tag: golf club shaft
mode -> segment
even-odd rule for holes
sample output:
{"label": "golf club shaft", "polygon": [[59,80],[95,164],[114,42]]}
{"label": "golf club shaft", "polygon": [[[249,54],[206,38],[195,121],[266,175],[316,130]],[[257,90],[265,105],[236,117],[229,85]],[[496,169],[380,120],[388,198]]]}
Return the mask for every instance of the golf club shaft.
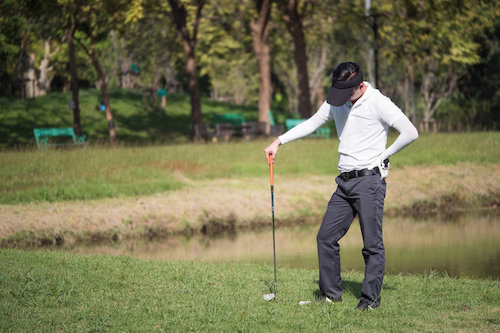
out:
{"label": "golf club shaft", "polygon": [[276,266],[276,260],[275,239],[275,228],[274,207],[274,190],[273,171],[273,167],[272,154],[269,154],[270,176],[271,201],[272,205],[272,213],[273,235],[273,248],[274,270],[274,292],[276,296],[277,291],[277,287]]}

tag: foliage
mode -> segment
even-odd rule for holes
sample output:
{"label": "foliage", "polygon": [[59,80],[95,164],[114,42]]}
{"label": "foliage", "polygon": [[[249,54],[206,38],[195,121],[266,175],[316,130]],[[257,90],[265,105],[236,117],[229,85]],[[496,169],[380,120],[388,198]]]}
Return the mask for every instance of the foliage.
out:
{"label": "foliage", "polygon": [[9,1],[3,1],[0,5],[0,11],[3,15],[0,15],[0,91],[8,92],[10,88],[8,82],[16,77],[17,77],[20,64],[16,61],[19,56],[20,48],[23,44],[25,31],[27,24],[26,19],[22,16],[16,15],[19,10],[18,3],[14,0]]}
{"label": "foliage", "polygon": [[[460,118],[450,122],[449,117],[442,119],[442,123],[447,123],[447,127],[443,126],[445,130],[462,130],[464,126],[466,130],[480,130],[487,129],[500,130],[500,96],[498,88],[500,85],[500,73],[498,69],[500,65],[500,16],[497,16],[492,27],[484,30],[482,34],[477,37],[477,41],[481,46],[480,53],[481,59],[479,63],[469,67],[466,73],[458,82],[459,93],[454,95],[450,103],[461,106],[461,112],[458,114]],[[458,115],[449,115],[456,117]]]}
{"label": "foliage", "polygon": [[[499,99],[484,97],[495,95],[495,83],[487,79],[474,89],[465,82],[491,76],[498,72],[496,64],[498,20],[500,9],[499,1],[458,1],[444,0],[422,1],[384,1],[372,3],[372,14],[378,17],[379,31],[381,89],[401,106],[416,124],[437,122],[437,128],[457,130],[471,128],[499,128],[495,110]],[[77,50],[78,75],[84,86],[94,85],[98,79],[96,71],[84,57],[82,48],[91,46],[86,32],[95,28],[96,46],[107,83],[113,87],[122,86],[122,77],[133,64],[141,68],[140,75],[134,74],[132,87],[150,90],[165,86],[170,89],[187,89],[188,83],[181,44],[177,38],[169,6],[166,2],[157,0],[111,1],[51,0],[20,1],[3,0],[0,5],[0,96],[20,95],[20,82],[31,65],[37,68],[44,59],[50,59],[50,75],[53,89],[59,90],[68,88],[67,52],[63,37],[67,15],[76,15],[80,22],[76,38],[83,43]],[[252,50],[249,23],[255,10],[253,1],[207,1],[202,16],[196,55],[202,94],[213,99],[248,105],[256,103],[258,87],[257,62]],[[306,10],[303,21],[310,78],[309,86],[314,103],[313,110],[324,98],[332,68],[341,61],[353,60],[361,64],[368,80],[373,80],[372,44],[373,38],[361,1],[319,1],[297,0],[298,11]],[[274,106],[289,114],[298,110],[297,68],[293,60],[293,41],[275,4],[271,12],[271,27],[272,77]],[[194,15],[194,1],[183,1],[189,15]],[[33,64],[28,63],[30,53],[36,56]],[[44,48],[46,41],[50,46],[48,57]],[[445,99],[448,110],[439,109]],[[99,14],[91,17],[85,14],[91,12]]]}
{"label": "foliage", "polygon": [[181,61],[184,56],[181,48],[176,39],[177,35],[172,23],[170,9],[166,2],[158,1],[151,1],[147,2],[133,2],[126,16],[126,22],[129,23],[119,27],[120,38],[123,42],[124,46],[124,53],[128,56],[130,64],[135,64],[140,68],[140,72],[136,74],[139,87],[146,89],[150,88],[158,83],[158,73],[162,73],[165,77],[167,88],[171,89],[175,87],[175,78],[169,77],[169,73],[175,66],[176,61]]}
{"label": "foliage", "polygon": [[[408,68],[404,79],[408,81],[406,88],[419,86],[424,103],[421,116],[424,123],[424,130],[428,130],[427,126],[443,99],[449,97],[456,89],[456,83],[459,77],[464,74],[468,66],[474,65],[480,61],[478,44],[475,39],[484,29],[490,27],[496,14],[500,7],[490,2],[476,1],[458,1],[441,0],[437,1],[421,1],[387,2],[380,6],[379,10],[384,17],[391,20],[382,26],[381,36],[388,47],[384,48],[384,56],[393,64],[401,63],[403,69]],[[416,95],[408,91],[404,91],[405,98],[416,99]],[[415,117],[416,110],[409,109],[408,113]],[[415,101],[409,104],[416,106]]]}
{"label": "foliage", "polygon": [[201,75],[209,75],[212,87],[211,97],[216,100],[222,100],[245,105],[256,104],[258,100],[258,82],[257,67],[251,52],[251,42],[249,23],[250,18],[248,14],[245,2],[238,2],[229,1],[225,2],[210,3],[206,9],[209,20],[205,20],[200,27],[200,56]]}

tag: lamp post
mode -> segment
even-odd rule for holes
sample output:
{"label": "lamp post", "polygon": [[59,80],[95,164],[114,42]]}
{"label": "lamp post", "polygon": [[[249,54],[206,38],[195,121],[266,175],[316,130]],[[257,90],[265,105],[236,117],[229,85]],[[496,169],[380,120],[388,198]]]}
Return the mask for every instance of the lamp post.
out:
{"label": "lamp post", "polygon": [[379,86],[379,81],[378,58],[378,18],[381,14],[375,13],[371,10],[371,0],[365,0],[365,21],[369,24],[373,31],[373,54],[374,58],[375,76],[375,85],[377,89]]}

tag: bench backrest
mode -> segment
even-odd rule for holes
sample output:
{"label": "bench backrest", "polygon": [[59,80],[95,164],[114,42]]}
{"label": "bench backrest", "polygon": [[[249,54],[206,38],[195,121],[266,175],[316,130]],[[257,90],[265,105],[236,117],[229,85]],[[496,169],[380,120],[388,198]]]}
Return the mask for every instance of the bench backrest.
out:
{"label": "bench backrest", "polygon": [[214,115],[213,118],[214,125],[219,124],[229,124],[233,125],[240,126],[244,123],[245,123],[245,119],[243,115],[235,114],[225,114],[223,115]]}
{"label": "bench backrest", "polygon": [[270,126],[274,126],[276,125],[273,115],[271,111],[268,111],[268,114],[270,122]]}
{"label": "bench backrest", "polygon": [[288,131],[289,130],[299,124],[307,120],[305,119],[287,119],[286,118],[285,125]]}
{"label": "bench backrest", "polygon": [[32,131],[34,131],[35,138],[38,146],[40,146],[41,140],[50,137],[69,136],[73,138],[74,143],[77,143],[77,138],[74,132],[73,128],[69,127],[70,128],[36,128]]}

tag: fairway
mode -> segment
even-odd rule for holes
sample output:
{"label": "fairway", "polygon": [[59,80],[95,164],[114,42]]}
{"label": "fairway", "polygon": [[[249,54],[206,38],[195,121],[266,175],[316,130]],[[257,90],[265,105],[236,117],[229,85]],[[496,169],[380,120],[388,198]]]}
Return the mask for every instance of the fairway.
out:
{"label": "fairway", "polygon": [[159,331],[166,332],[211,331],[225,332],[244,331],[323,332],[327,331],[384,332],[419,331],[495,331],[500,329],[500,285],[498,280],[477,280],[442,277],[435,273],[409,276],[386,275],[382,292],[382,306],[375,311],[360,312],[353,309],[358,301],[363,277],[361,273],[343,272],[344,290],[343,302],[337,304],[321,303],[298,306],[299,301],[312,299],[317,291],[317,272],[313,270],[278,269],[278,295],[276,301],[264,302],[262,295],[272,291],[272,266],[233,264],[213,264],[141,260],[123,257],[88,256],[0,249],[0,331]]}

